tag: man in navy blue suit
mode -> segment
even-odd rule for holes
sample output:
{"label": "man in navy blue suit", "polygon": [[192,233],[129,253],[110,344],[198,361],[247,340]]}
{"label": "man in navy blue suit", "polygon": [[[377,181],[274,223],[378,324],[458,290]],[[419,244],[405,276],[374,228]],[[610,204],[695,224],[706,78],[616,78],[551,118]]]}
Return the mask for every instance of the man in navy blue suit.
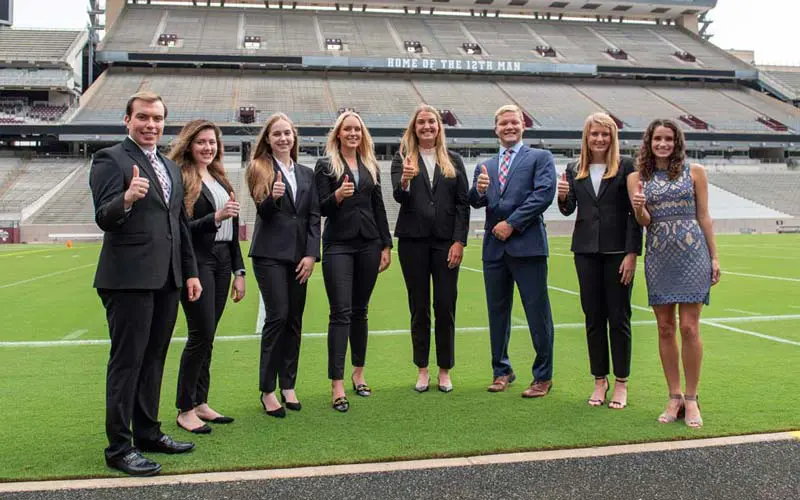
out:
{"label": "man in navy blue suit", "polygon": [[489,321],[494,381],[487,389],[491,392],[503,392],[516,378],[507,354],[511,330],[511,315],[515,281],[519,290],[536,355],[532,370],[533,382],[521,395],[526,398],[546,396],[552,386],[552,365],[554,329],[547,287],[547,268],[548,246],[543,214],[554,200],[556,185],[556,172],[552,155],[549,151],[532,149],[521,143],[524,124],[522,111],[516,105],[505,105],[495,113],[495,132],[501,143],[498,156],[480,164],[475,169],[473,185],[469,194],[470,204],[475,208],[486,207],[485,235],[483,245],[483,266]]}

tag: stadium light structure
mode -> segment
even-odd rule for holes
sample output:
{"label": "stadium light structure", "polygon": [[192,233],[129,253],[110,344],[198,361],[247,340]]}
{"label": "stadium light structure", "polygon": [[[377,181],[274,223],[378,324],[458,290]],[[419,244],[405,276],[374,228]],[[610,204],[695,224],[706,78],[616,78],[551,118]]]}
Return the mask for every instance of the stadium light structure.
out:
{"label": "stadium light structure", "polygon": [[462,48],[467,55],[482,55],[482,48],[476,43],[470,42],[466,42],[462,44]]}

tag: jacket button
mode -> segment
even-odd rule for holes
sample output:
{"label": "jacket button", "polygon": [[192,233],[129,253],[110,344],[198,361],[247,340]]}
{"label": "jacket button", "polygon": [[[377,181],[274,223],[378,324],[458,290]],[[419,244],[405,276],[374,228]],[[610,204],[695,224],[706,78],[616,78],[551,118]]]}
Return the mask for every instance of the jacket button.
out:
{"label": "jacket button", "polygon": [[172,240],[172,236],[171,234],[167,234],[167,238],[168,240]]}
{"label": "jacket button", "polygon": [[435,202],[433,201],[431,201],[429,202],[430,206],[434,206],[435,204]]}

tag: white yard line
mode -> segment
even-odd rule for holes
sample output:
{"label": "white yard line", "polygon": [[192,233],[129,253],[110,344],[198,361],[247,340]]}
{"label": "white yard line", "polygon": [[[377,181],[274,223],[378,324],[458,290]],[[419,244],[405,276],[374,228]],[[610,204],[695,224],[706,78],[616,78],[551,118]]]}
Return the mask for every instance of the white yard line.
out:
{"label": "white yard line", "polygon": [[92,263],[63,270],[50,273],[19,281],[0,285],[0,289],[9,288],[28,283],[68,273],[74,271],[96,266]]}
{"label": "white yard line", "polygon": [[750,311],[738,309],[730,308],[726,308],[725,311],[745,314],[753,316],[757,316],[761,315],[761,313]]}
{"label": "white yard line", "polygon": [[723,270],[722,273],[723,277],[726,275],[731,275],[744,277],[748,277],[780,281],[795,282],[800,282],[800,278],[794,278],[775,276],[746,273],[743,273],[727,271]]}
{"label": "white yard line", "polygon": [[64,340],[72,340],[80,338],[83,335],[89,331],[88,329],[78,329],[66,335],[61,339]]}
{"label": "white yard line", "polygon": [[756,332],[740,329],[708,320],[701,320],[700,323],[703,324],[708,325],[738,333],[752,336],[769,340],[776,342],[798,346],[800,346],[800,342],[763,334]]}

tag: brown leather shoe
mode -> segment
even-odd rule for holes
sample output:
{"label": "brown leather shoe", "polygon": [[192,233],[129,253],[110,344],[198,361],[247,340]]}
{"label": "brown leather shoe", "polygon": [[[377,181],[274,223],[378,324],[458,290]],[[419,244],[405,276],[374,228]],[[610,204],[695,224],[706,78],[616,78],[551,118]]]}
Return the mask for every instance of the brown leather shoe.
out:
{"label": "brown leather shoe", "polygon": [[550,391],[553,384],[551,379],[547,381],[536,381],[532,382],[530,386],[522,393],[522,398],[534,398],[543,397],[547,395]]}
{"label": "brown leather shoe", "polygon": [[487,389],[490,392],[501,392],[505,391],[510,384],[513,383],[516,378],[515,374],[513,372],[508,375],[499,376],[495,378],[493,382]]}

